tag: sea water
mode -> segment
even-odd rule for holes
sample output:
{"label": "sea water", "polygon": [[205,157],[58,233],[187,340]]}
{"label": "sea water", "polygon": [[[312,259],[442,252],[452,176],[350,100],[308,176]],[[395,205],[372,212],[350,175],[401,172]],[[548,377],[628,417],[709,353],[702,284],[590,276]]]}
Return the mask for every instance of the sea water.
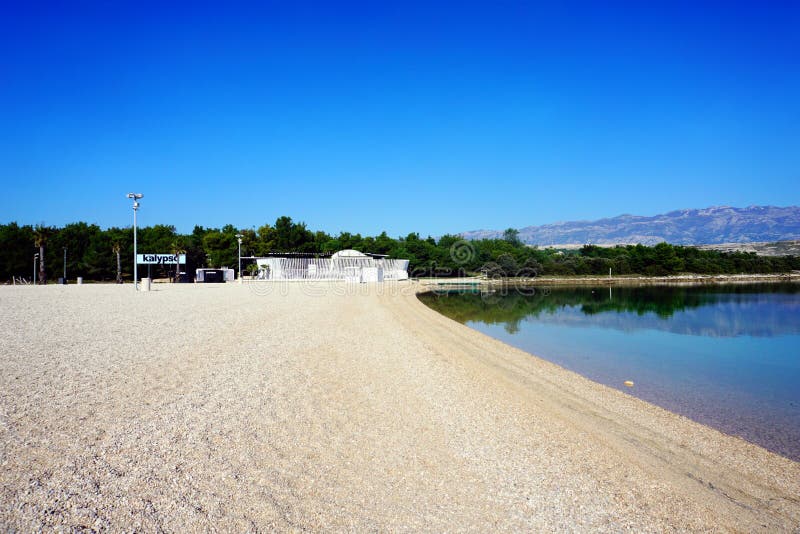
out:
{"label": "sea water", "polygon": [[740,437],[795,460],[800,460],[800,284],[749,284],[724,286],[603,288],[530,288],[485,292],[463,292],[422,296],[426,304],[472,328],[607,385],[733,435]]}

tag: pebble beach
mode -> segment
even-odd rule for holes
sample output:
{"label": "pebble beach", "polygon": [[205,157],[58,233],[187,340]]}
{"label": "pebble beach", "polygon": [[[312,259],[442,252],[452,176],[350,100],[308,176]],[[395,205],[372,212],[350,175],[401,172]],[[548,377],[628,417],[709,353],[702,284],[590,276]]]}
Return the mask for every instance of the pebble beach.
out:
{"label": "pebble beach", "polygon": [[687,531],[796,532],[800,527],[800,464],[740,439],[732,437],[585,378],[474,331],[434,312],[416,299],[421,287],[413,282],[375,284],[254,282],[241,284],[155,284],[152,291],[135,293],[131,285],[0,286],[0,528],[5,531],[74,530],[121,531],[498,531]]}

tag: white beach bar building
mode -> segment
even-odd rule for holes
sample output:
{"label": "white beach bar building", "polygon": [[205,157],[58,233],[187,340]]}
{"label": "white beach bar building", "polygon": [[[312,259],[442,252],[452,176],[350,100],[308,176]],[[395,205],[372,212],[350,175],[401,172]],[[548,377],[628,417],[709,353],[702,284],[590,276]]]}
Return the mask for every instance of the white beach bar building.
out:
{"label": "white beach bar building", "polygon": [[391,259],[381,255],[365,254],[355,250],[342,250],[327,258],[311,257],[311,255],[278,255],[267,257],[255,258],[258,269],[257,280],[342,280],[354,282],[381,282],[391,280],[407,280],[409,260]]}

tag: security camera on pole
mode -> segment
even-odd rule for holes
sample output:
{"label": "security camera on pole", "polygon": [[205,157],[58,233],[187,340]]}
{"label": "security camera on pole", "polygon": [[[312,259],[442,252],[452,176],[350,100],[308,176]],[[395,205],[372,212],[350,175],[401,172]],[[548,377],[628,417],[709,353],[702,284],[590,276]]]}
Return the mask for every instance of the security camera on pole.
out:
{"label": "security camera on pole", "polygon": [[137,234],[136,217],[138,209],[140,205],[138,201],[143,198],[143,194],[137,193],[128,193],[126,197],[133,200],[133,210],[134,214],[133,225],[134,247],[134,286],[135,290],[138,290],[138,273],[137,250]]}

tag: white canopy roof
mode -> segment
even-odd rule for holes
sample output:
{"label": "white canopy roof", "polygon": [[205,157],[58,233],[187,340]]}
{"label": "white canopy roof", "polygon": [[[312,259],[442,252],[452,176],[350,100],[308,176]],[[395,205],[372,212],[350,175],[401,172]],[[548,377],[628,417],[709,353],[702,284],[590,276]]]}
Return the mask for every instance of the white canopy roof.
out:
{"label": "white canopy roof", "polygon": [[367,255],[359,251],[351,249],[342,250],[337,252],[333,254],[332,259],[349,258],[366,258]]}

